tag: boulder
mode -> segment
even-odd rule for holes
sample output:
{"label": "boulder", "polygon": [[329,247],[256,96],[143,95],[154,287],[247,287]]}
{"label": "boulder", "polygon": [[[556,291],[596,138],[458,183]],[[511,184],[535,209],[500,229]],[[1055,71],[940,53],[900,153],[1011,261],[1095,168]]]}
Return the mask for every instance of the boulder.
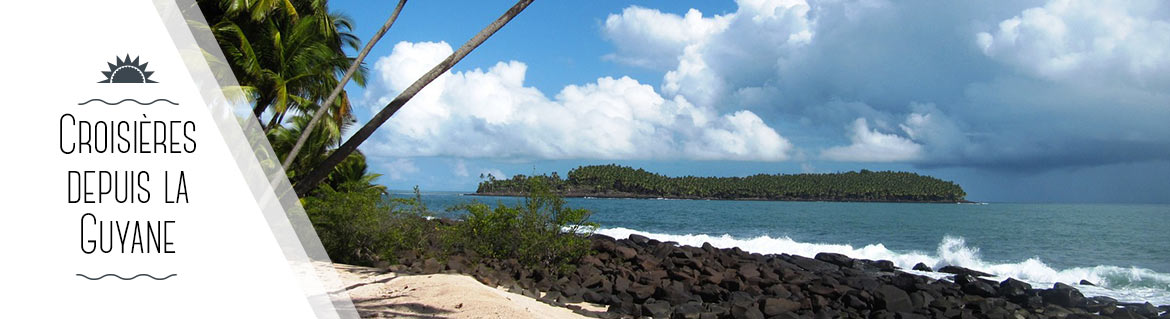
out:
{"label": "boulder", "polygon": [[878,309],[884,309],[893,312],[909,312],[913,310],[913,304],[908,294],[904,291],[892,285],[882,285],[874,290],[873,294],[875,307]]}
{"label": "boulder", "polygon": [[774,284],[765,289],[765,293],[772,296],[780,298],[788,298],[793,294],[781,284]]}
{"label": "boulder", "polygon": [[782,313],[795,311],[800,308],[800,303],[786,299],[776,298],[764,298],[764,299],[761,305],[761,310],[764,315],[771,317]]}
{"label": "boulder", "polygon": [[916,308],[925,308],[931,305],[935,298],[927,292],[923,291],[918,291],[910,294],[910,298],[915,309]]}
{"label": "boulder", "polygon": [[591,290],[587,290],[583,292],[582,297],[583,301],[596,304],[603,304],[608,302],[608,298],[602,294]]}
{"label": "boulder", "polygon": [[671,281],[670,284],[657,288],[655,294],[654,293],[655,298],[665,301],[672,305],[680,305],[689,301],[696,299],[690,292],[687,285],[685,285],[677,281]]}
{"label": "boulder", "polygon": [[615,239],[611,237],[605,235],[595,233],[589,236],[589,238],[591,241],[594,249],[603,252],[611,252],[615,244]]}
{"label": "boulder", "polygon": [[799,267],[809,271],[821,273],[826,272],[834,272],[840,270],[839,266],[819,260],[793,255],[791,258],[791,262]]}
{"label": "boulder", "polygon": [[982,280],[976,279],[961,285],[961,289],[964,293],[977,296],[984,297],[993,297],[997,295],[996,288],[990,284]]}
{"label": "boulder", "polygon": [[765,317],[758,307],[753,304],[749,305],[741,305],[733,304],[731,308],[731,312],[732,318],[739,319],[764,319]]}
{"label": "boulder", "polygon": [[745,306],[755,304],[755,299],[751,295],[745,292],[741,291],[734,291],[730,293],[728,298],[728,302],[733,305],[741,305]]}
{"label": "boulder", "polygon": [[701,318],[705,310],[701,304],[697,302],[690,302],[678,306],[673,309],[671,318],[676,319],[697,319]]}
{"label": "boulder", "polygon": [[1117,304],[1117,300],[1109,297],[1101,296],[1096,296],[1092,297],[1089,297],[1084,300],[1086,301],[1085,308],[1086,310],[1092,313],[1097,313],[1102,311],[1106,308],[1112,307],[1115,308]]}
{"label": "boulder", "polygon": [[443,265],[433,258],[428,258],[423,262],[421,271],[426,274],[433,274],[442,271]]}
{"label": "boulder", "polygon": [[1006,298],[1019,298],[1026,295],[1026,294],[1032,287],[1031,285],[1025,282],[1017,280],[1013,278],[1008,278],[1001,282],[998,291],[999,295]]}
{"label": "boulder", "polygon": [[751,281],[755,280],[758,281],[761,274],[758,266],[752,263],[745,263],[739,267],[738,272],[744,279],[746,281]]}
{"label": "boulder", "polygon": [[608,312],[613,313],[618,313],[623,314],[634,317],[642,317],[642,307],[632,301],[627,300],[616,304],[611,305],[608,309]]}
{"label": "boulder", "polygon": [[669,318],[672,310],[671,306],[668,302],[660,300],[654,300],[652,301],[648,301],[642,305],[642,314],[650,316],[654,318]]}
{"label": "boulder", "polygon": [[700,298],[705,302],[715,302],[721,300],[724,294],[725,290],[714,284],[707,283],[702,285],[697,292]]}
{"label": "boulder", "polygon": [[917,285],[921,282],[923,277],[906,273],[899,273],[890,279],[890,284],[908,292],[912,292],[917,291]]}
{"label": "boulder", "polygon": [[627,291],[633,283],[627,278],[619,275],[614,281],[613,288],[615,292],[620,291]]}
{"label": "boulder", "polygon": [[539,300],[546,303],[555,305],[559,305],[561,304],[558,299],[562,297],[561,293],[557,291],[550,291],[540,298]]}
{"label": "boulder", "polygon": [[633,283],[626,291],[637,301],[641,302],[649,298],[653,295],[656,290],[656,288],[652,286]]}
{"label": "boulder", "polygon": [[920,271],[929,272],[933,272],[933,269],[925,264],[921,262],[919,262],[912,267],[913,270]]}
{"label": "boulder", "polygon": [[880,271],[888,272],[892,272],[898,269],[892,261],[886,260],[879,260],[869,263]]}
{"label": "boulder", "polygon": [[821,261],[827,262],[842,267],[853,267],[853,259],[842,254],[825,252],[823,252],[815,255],[814,259]]}
{"label": "boulder", "polygon": [[1132,303],[1128,304],[1123,304],[1125,309],[1133,310],[1133,312],[1143,316],[1152,318],[1157,316],[1161,311],[1155,306],[1147,302],[1143,304],[1136,304]]}
{"label": "boulder", "polygon": [[1081,279],[1079,283],[1081,285],[1093,286],[1097,286],[1091,282],[1087,280]]}
{"label": "boulder", "polygon": [[617,246],[613,249],[615,249],[616,256],[622,259],[626,260],[633,259],[637,254],[636,250],[632,248],[621,246]]}
{"label": "boulder", "polygon": [[976,277],[988,277],[992,276],[991,274],[962,267],[950,265],[939,268],[937,271],[940,272],[953,274],[958,275],[968,275]]}
{"label": "boulder", "polygon": [[581,286],[588,288],[595,288],[600,286],[604,278],[601,274],[591,274],[581,281]]}
{"label": "boulder", "polygon": [[746,285],[737,278],[725,278],[720,282],[719,286],[723,288],[727,289],[731,291],[738,291],[742,290]]}
{"label": "boulder", "polygon": [[648,243],[650,239],[647,237],[640,235],[636,234],[632,234],[628,237],[631,242],[632,242],[639,245],[644,245]]}
{"label": "boulder", "polygon": [[453,255],[448,258],[447,263],[447,269],[455,272],[462,273],[467,273],[469,269],[467,265],[469,264],[465,257],[458,255]]}
{"label": "boulder", "polygon": [[1052,289],[1043,290],[1039,294],[1045,303],[1052,304],[1067,308],[1072,307],[1080,307],[1084,305],[1085,301],[1084,296],[1077,289],[1062,283],[1056,283]]}
{"label": "boulder", "polygon": [[1138,314],[1132,310],[1127,308],[1119,308],[1112,312],[1108,317],[1115,319],[1137,319],[1146,318],[1146,317]]}

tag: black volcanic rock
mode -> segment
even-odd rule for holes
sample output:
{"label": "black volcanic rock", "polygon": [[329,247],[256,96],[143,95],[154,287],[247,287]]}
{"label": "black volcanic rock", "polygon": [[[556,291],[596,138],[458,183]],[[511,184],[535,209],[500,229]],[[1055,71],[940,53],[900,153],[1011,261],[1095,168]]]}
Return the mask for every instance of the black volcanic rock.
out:
{"label": "black volcanic rock", "polygon": [[1148,317],[1146,317],[1136,313],[1136,312],[1131,309],[1125,308],[1120,308],[1113,311],[1109,316],[1109,318],[1118,319],[1144,319]]}
{"label": "black volcanic rock", "polygon": [[777,298],[765,298],[761,304],[761,310],[764,315],[769,316],[774,316],[782,313],[795,311],[800,308],[800,303],[785,299]]}
{"label": "black volcanic rock", "polygon": [[962,267],[950,265],[939,268],[937,271],[938,272],[948,273],[958,275],[968,275],[976,277],[988,277],[992,276],[991,274]]}
{"label": "black volcanic rock", "polygon": [[[1072,318],[1167,318],[1166,310],[1147,303],[1120,303],[1108,297],[1085,297],[1071,285],[1057,284],[1049,289],[1035,289],[1025,282],[1010,278],[999,282],[978,278],[985,273],[960,267],[943,267],[954,277],[938,280],[895,270],[891,262],[849,258],[841,254],[823,253],[811,258],[786,254],[766,255],[746,252],[740,249],[718,249],[708,244],[701,247],[679,246],[675,243],[636,238],[618,240],[605,236],[590,236],[594,250],[573,263],[574,267],[562,272],[551,267],[525,265],[514,259],[496,260],[458,251],[444,258],[429,258],[435,254],[406,253],[397,259],[410,266],[390,265],[400,271],[465,273],[488,285],[499,285],[513,292],[539,299],[553,305],[571,304],[582,301],[609,306],[607,313],[592,312],[570,305],[576,313],[601,318],[653,317],[658,318]],[[923,263],[913,268],[921,271],[927,269]]]}
{"label": "black volcanic rock", "polygon": [[1083,306],[1085,300],[1083,295],[1077,289],[1062,283],[1056,283],[1052,289],[1045,290],[1040,292],[1040,295],[1044,302],[1057,305],[1066,308]]}
{"label": "black volcanic rock", "polygon": [[630,235],[629,235],[628,239],[634,243],[639,245],[643,245],[649,242],[650,240],[649,238],[641,235],[636,234],[632,234]]}
{"label": "black volcanic rock", "polygon": [[701,303],[692,302],[690,303],[686,303],[673,308],[673,313],[671,318],[680,319],[695,319],[702,318],[703,311],[705,310]]}
{"label": "black volcanic rock", "polygon": [[912,267],[912,269],[918,271],[933,272],[933,269],[930,267],[921,262],[919,262]]}
{"label": "black volcanic rock", "polygon": [[733,304],[731,308],[731,314],[733,318],[738,319],[765,319],[764,315],[754,304],[748,305],[743,305]]}
{"label": "black volcanic rock", "polygon": [[836,265],[810,258],[792,255],[790,261],[794,264],[806,270],[816,272],[832,272],[837,271],[841,268]]}
{"label": "black volcanic rock", "polygon": [[1030,284],[1012,278],[1008,278],[1001,282],[998,291],[999,295],[1006,298],[1017,298],[1025,296],[1028,291],[1032,289]]}
{"label": "black volcanic rock", "polygon": [[882,309],[892,312],[909,312],[913,310],[913,304],[908,294],[904,291],[892,285],[884,285],[879,287],[873,292],[874,298],[875,308]]}
{"label": "black volcanic rock", "polygon": [[1142,304],[1132,303],[1123,304],[1125,309],[1133,310],[1134,313],[1147,317],[1155,317],[1161,312],[1159,308],[1147,302]]}
{"label": "black volcanic rock", "polygon": [[836,253],[831,253],[823,252],[815,255],[814,259],[834,264],[841,267],[853,267],[854,260],[844,255]]}
{"label": "black volcanic rock", "polygon": [[963,292],[969,294],[984,297],[992,297],[997,295],[996,288],[991,285],[983,280],[976,279],[961,285]]}
{"label": "black volcanic rock", "polygon": [[616,246],[614,250],[618,257],[625,260],[633,259],[637,254],[636,250],[632,248],[620,246]]}
{"label": "black volcanic rock", "polygon": [[656,288],[652,286],[635,283],[633,283],[626,291],[637,301],[641,302],[651,297],[655,293]]}
{"label": "black volcanic rock", "polygon": [[660,300],[655,300],[653,301],[648,301],[643,304],[642,313],[655,318],[669,318],[672,310],[670,303]]}

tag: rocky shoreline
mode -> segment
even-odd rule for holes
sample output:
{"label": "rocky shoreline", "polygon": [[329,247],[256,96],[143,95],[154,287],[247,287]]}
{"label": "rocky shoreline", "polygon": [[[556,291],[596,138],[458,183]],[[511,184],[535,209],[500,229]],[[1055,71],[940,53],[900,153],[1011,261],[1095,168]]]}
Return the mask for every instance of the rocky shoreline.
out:
{"label": "rocky shoreline", "polygon": [[[1085,297],[1074,287],[1059,283],[1051,287],[1033,287],[1024,282],[1010,278],[1001,282],[984,279],[987,275],[976,270],[950,266],[938,270],[952,275],[947,279],[939,280],[900,271],[891,261],[856,259],[833,253],[821,253],[812,258],[787,254],[767,255],[745,252],[737,248],[719,249],[705,243],[702,247],[683,246],[635,235],[619,240],[601,235],[592,235],[591,239],[595,253],[583,257],[572,272],[561,274],[538,267],[524,267],[514,260],[485,260],[458,253],[444,260],[405,256],[390,270],[423,273],[455,272],[471,275],[488,286],[497,286],[559,306],[582,301],[609,306],[604,313],[567,305],[577,313],[598,318],[1024,318],[1170,318],[1170,305],[1120,303],[1108,297]],[[914,270],[930,271],[929,267],[919,264]]]}

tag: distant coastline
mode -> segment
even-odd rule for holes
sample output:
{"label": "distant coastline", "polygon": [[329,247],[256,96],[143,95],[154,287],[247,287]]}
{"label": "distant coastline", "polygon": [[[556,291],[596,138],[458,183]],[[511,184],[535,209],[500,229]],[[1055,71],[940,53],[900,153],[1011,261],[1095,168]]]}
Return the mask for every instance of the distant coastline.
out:
{"label": "distant coastline", "polygon": [[[938,200],[934,201],[924,200],[871,199],[864,199],[842,198],[837,199],[829,198],[813,198],[809,199],[797,198],[729,198],[707,197],[672,197],[630,193],[595,193],[573,192],[559,193],[560,196],[568,198],[594,198],[617,199],[642,199],[651,200],[655,199],[678,200],[720,200],[743,201],[770,201],[811,202],[865,202],[888,203],[917,203],[940,204],[977,204],[980,202],[970,201],[965,199],[956,201],[952,200]],[[462,195],[471,196],[504,197],[524,197],[524,192],[497,192],[485,193],[475,192],[473,193],[462,193]]]}
{"label": "distant coastline", "polygon": [[567,179],[563,179],[556,173],[532,176],[516,175],[508,179],[499,179],[489,174],[472,195],[487,196],[523,196],[532,183],[544,184],[560,196],[578,198],[682,199],[703,200],[838,202],[946,203],[975,203],[965,199],[966,192],[956,183],[914,173],[887,171],[869,171],[809,174],[760,174],[743,177],[670,177],[640,169],[611,165],[580,166],[570,171]]}

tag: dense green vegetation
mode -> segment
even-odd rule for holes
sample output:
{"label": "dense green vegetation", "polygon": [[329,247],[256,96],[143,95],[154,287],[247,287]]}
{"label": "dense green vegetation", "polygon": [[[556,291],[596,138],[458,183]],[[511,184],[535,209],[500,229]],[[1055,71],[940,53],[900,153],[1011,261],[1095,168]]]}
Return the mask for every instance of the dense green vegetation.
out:
{"label": "dense green vegetation", "polygon": [[611,164],[579,167],[570,171],[566,180],[556,174],[533,176],[517,175],[509,179],[497,179],[493,176],[486,176],[487,180],[480,183],[476,193],[483,194],[510,195],[521,194],[528,180],[540,180],[550,185],[556,191],[568,196],[630,197],[655,197],[709,199],[811,200],[824,201],[902,201],[925,202],[957,202],[965,200],[966,193],[955,183],[913,173],[886,171],[875,172],[867,170],[856,172],[813,174],[761,174],[744,177],[669,177],[639,169]]}
{"label": "dense green vegetation", "polygon": [[481,256],[498,259],[515,259],[526,265],[538,265],[549,269],[566,271],[571,268],[572,263],[590,251],[590,243],[586,236],[598,224],[587,222],[591,213],[587,210],[569,208],[562,197],[552,192],[542,180],[532,179],[525,182],[526,196],[522,202],[510,207],[500,204],[493,208],[485,204],[473,202],[452,208],[466,211],[462,222],[455,224],[444,232],[451,247],[471,250]]}
{"label": "dense green vegetation", "polygon": [[587,237],[598,225],[587,221],[590,215],[589,210],[568,208],[563,199],[537,180],[529,180],[524,201],[512,206],[499,204],[494,207],[478,202],[465,203],[447,210],[464,212],[457,221],[445,221],[434,218],[434,214],[423,205],[417,189],[413,198],[390,198],[379,190],[358,182],[346,182],[337,189],[323,184],[315,195],[304,199],[305,209],[331,259],[336,262],[361,265],[372,265],[382,262],[395,263],[405,255],[442,259],[456,255],[498,260],[514,260],[523,265],[564,272],[572,270],[574,262],[591,251],[591,245]]}

